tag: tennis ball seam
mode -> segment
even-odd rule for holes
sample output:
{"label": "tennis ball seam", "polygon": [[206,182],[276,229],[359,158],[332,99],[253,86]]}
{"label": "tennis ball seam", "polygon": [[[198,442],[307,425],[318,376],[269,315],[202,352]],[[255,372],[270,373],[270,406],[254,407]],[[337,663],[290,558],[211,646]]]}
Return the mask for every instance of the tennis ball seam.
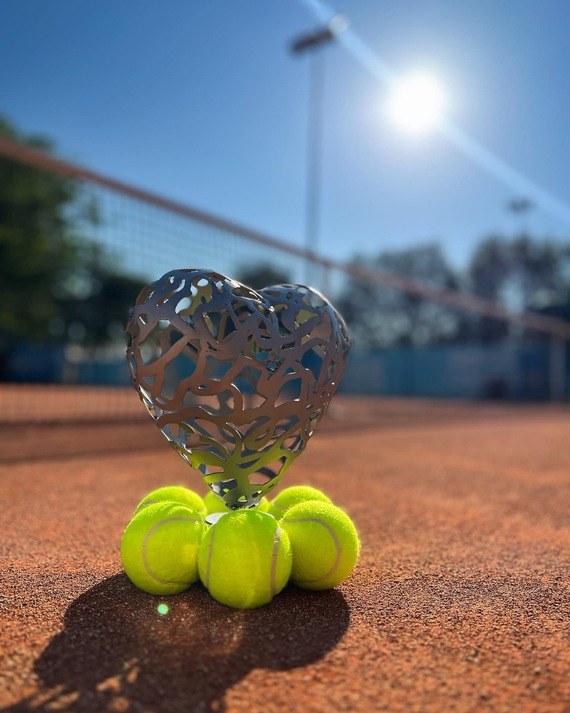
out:
{"label": "tennis ball seam", "polygon": [[[279,548],[284,531],[281,527],[277,526],[274,537],[272,550],[271,561],[269,585],[271,594],[271,598],[275,597],[278,592],[277,581],[277,569],[279,553]],[[202,581],[205,587],[209,590],[210,586],[211,565],[214,549],[214,543],[216,535],[216,528],[214,525],[211,533],[210,540],[208,544],[208,550],[204,574]]]}
{"label": "tennis ball seam", "polygon": [[278,526],[275,533],[273,545],[272,557],[270,575],[270,589],[272,599],[277,593],[276,581],[277,571],[277,563],[279,548],[280,541],[282,536],[282,529]]}
{"label": "tennis ball seam", "polygon": [[325,580],[332,576],[338,567],[339,567],[342,555],[342,546],[333,528],[328,524],[317,518],[298,518],[290,519],[284,518],[283,521],[289,523],[293,523],[308,522],[318,524],[324,527],[328,532],[333,540],[336,550],[336,558],[331,568],[323,575],[315,579],[310,579],[298,580],[299,584],[312,583],[317,583]]}
{"label": "tennis ball seam", "polygon": [[142,545],[142,559],[145,570],[149,577],[160,584],[167,585],[171,584],[178,585],[186,584],[186,581],[178,580],[168,580],[161,577],[152,570],[148,561],[147,550],[149,539],[155,533],[157,529],[170,522],[191,522],[200,523],[201,519],[190,517],[173,517],[171,518],[167,518],[156,523],[151,527],[145,535]]}

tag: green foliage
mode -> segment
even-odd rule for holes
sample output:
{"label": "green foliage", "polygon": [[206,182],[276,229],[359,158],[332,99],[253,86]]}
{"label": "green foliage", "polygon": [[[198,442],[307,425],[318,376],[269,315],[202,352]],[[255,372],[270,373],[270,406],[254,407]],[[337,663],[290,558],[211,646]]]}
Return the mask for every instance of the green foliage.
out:
{"label": "green foliage", "polygon": [[492,236],[480,243],[473,256],[469,268],[469,275],[473,291],[477,294],[495,300],[502,301],[519,310],[539,309],[557,299],[568,283],[569,277],[567,273],[568,249],[550,240],[539,240],[527,234],[511,239],[500,236]]}
{"label": "green foliage", "polygon": [[[89,241],[81,231],[97,222],[97,207],[78,183],[3,157],[0,161],[0,359],[17,342],[78,342],[86,346],[95,346],[122,339],[122,329],[128,313],[144,281],[118,273],[109,255]],[[0,135],[49,153],[54,149],[50,142],[39,137],[25,137],[0,117]]]}
{"label": "green foliage", "polygon": [[[9,160],[0,159],[0,343],[13,339],[44,340],[49,336],[49,323],[57,314],[57,305],[52,288],[59,280],[63,270],[72,269],[77,263],[71,225],[64,210],[77,199],[77,188],[72,182]],[[37,137],[26,139],[20,135],[4,120],[0,120],[0,136],[7,137],[46,151],[52,149],[49,142]]]}
{"label": "green foliage", "polygon": [[[434,244],[400,251],[385,252],[372,259],[357,258],[356,263],[388,273],[404,276],[444,289],[461,289],[501,304],[514,311],[531,310],[566,319],[570,318],[570,249],[549,239],[541,240],[525,234],[512,238],[494,235],[483,240],[476,249],[464,274],[451,269],[438,246]],[[338,304],[349,325],[356,344],[361,347],[375,348],[409,344],[416,345],[463,341],[492,342],[507,338],[514,332],[510,323],[450,308],[432,301],[352,277]]]}
{"label": "green foliage", "polygon": [[[455,311],[443,305],[367,280],[351,278],[346,289],[338,302],[338,307],[348,323],[355,342],[358,346],[371,348],[410,344],[419,345],[452,340],[457,332],[459,318]],[[441,289],[457,289],[459,278],[446,260],[439,246],[434,243],[420,247],[382,253],[373,259],[357,258],[355,264],[420,281]]]}
{"label": "green foliage", "polygon": [[95,346],[123,340],[124,327],[129,311],[144,283],[143,279],[116,273],[107,265],[108,260],[97,247],[93,246],[83,252],[82,267],[71,272],[59,283],[56,291],[59,310],[59,324],[64,327],[62,339],[79,342],[85,346]]}
{"label": "green foliage", "polygon": [[[483,240],[476,249],[468,268],[468,284],[473,293],[503,304],[513,311],[535,311],[553,314],[565,312],[564,305],[568,305],[568,294],[570,290],[569,255],[567,247],[548,239],[541,240],[527,234],[522,234],[513,238],[495,235]],[[487,318],[471,319],[476,324],[474,336],[480,341],[487,342],[505,338],[512,331],[508,324]]]}

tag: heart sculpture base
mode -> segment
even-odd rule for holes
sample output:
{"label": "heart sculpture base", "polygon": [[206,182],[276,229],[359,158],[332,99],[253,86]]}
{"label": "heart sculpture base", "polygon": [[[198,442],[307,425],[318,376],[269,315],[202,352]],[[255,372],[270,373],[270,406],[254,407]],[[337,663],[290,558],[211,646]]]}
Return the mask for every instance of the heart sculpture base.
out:
{"label": "heart sculpture base", "polygon": [[126,330],[128,337],[127,358],[132,381],[148,411],[169,442],[190,465],[200,471],[209,487],[224,499],[228,508],[253,507],[272,489],[296,457],[303,451],[337,390],[345,367],[350,344],[346,326],[340,314],[320,292],[302,285],[276,285],[257,291],[211,270],[185,269],[170,272],[142,290],[131,313]]}

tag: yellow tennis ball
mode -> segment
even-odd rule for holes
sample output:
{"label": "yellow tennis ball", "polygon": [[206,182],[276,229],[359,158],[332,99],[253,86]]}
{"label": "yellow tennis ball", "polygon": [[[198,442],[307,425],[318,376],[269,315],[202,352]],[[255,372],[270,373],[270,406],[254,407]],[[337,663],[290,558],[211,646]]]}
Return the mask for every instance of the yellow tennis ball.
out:
{"label": "yellow tennis ball", "polygon": [[193,491],[183,486],[165,486],[152,491],[143,498],[138,505],[135,511],[135,515],[143,508],[151,504],[158,502],[173,502],[185,505],[197,511],[204,516],[208,513],[201,497]]}
{"label": "yellow tennis ball", "polygon": [[142,508],[133,518],[125,530],[122,539],[120,549],[122,565],[127,575],[136,586],[148,593],[166,595],[179,593],[198,580],[198,572],[197,559],[199,546],[207,527],[200,513],[181,504],[170,502],[158,502]]}
{"label": "yellow tennis ball", "polygon": [[323,502],[309,501],[290,508],[280,522],[290,539],[293,556],[291,579],[298,586],[305,589],[320,590],[332,588],[342,582],[351,574],[358,560],[360,545],[358,534],[352,520],[345,512],[331,504]]}
{"label": "yellow tennis ball", "polygon": [[262,497],[259,502],[255,509],[259,512],[265,512],[265,513],[269,512],[270,504],[270,502],[268,498],[264,497]]}
{"label": "yellow tennis ball", "polygon": [[314,500],[329,503],[333,503],[322,491],[310,486],[292,486],[280,492],[271,502],[268,512],[278,519],[281,519],[290,508],[300,503]]}
{"label": "yellow tennis ball", "polygon": [[[229,508],[227,507],[223,498],[213,491],[210,491],[204,496],[203,500],[207,513],[210,514],[221,512],[229,512]],[[269,500],[263,496],[259,502],[259,503],[254,509],[259,512],[267,512],[269,508]]]}
{"label": "yellow tennis ball", "polygon": [[290,576],[292,560],[290,543],[287,535],[271,515],[254,510],[239,510],[226,513],[208,530],[199,549],[198,560],[200,579],[216,600],[231,607],[244,609],[257,607],[270,602],[276,594],[282,590]]}

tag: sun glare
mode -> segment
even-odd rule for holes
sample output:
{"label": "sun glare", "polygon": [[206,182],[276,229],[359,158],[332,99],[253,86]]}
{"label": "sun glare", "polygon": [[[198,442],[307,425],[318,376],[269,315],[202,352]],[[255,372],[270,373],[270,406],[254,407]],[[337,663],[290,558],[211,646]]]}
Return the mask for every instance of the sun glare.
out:
{"label": "sun glare", "polygon": [[427,72],[421,71],[407,76],[398,81],[393,88],[388,98],[386,106],[386,112],[391,121],[399,128],[411,134],[422,135],[437,127],[438,123],[443,119],[447,103],[444,88],[437,78]]}

